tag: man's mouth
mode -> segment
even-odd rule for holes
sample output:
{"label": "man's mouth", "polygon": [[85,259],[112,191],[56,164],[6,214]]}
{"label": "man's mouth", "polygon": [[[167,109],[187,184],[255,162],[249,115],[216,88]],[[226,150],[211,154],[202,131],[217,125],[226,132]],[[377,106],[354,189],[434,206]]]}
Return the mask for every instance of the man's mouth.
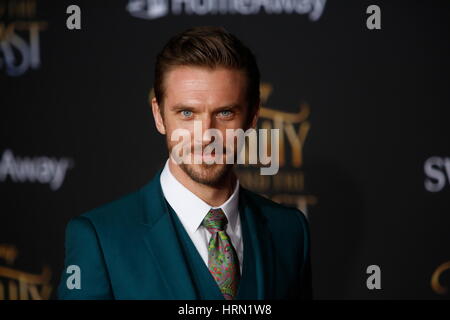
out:
{"label": "man's mouth", "polygon": [[196,153],[193,153],[195,158],[200,159],[203,161],[201,162],[206,162],[210,163],[214,161],[214,160],[218,161],[219,159],[220,158],[216,158],[216,152],[214,151],[210,152]]}

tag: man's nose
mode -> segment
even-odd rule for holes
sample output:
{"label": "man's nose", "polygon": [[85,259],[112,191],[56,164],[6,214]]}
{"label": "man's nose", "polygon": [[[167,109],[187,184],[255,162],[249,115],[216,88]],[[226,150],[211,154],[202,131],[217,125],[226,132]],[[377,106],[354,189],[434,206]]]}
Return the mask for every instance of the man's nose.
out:
{"label": "man's nose", "polygon": [[212,142],[213,137],[211,134],[211,130],[209,129],[214,129],[214,121],[212,116],[210,115],[205,115],[202,119],[202,142],[204,145],[209,143]]}

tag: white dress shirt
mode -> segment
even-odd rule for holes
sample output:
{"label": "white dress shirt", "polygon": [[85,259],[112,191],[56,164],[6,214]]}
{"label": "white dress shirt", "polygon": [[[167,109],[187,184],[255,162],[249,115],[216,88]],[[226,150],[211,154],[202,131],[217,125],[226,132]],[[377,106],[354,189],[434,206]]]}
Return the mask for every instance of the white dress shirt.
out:
{"label": "white dress shirt", "polygon": [[166,162],[165,166],[160,176],[160,182],[164,196],[178,217],[206,265],[208,267],[208,246],[211,235],[209,231],[202,225],[202,221],[211,208],[221,208],[228,219],[228,223],[225,230],[229,237],[236,251],[239,260],[241,275],[242,273],[243,251],[243,246],[240,217],[238,209],[239,187],[239,180],[237,179],[234,191],[230,197],[221,205],[217,207],[212,207],[198,197],[177,180],[170,171],[169,165],[170,157]]}

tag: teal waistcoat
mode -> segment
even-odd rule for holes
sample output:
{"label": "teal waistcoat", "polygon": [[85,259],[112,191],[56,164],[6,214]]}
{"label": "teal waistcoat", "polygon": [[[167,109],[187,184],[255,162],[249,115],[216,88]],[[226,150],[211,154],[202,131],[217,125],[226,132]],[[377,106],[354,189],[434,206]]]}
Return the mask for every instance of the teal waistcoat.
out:
{"label": "teal waistcoat", "polygon": [[[177,215],[166,201],[168,210],[184,255],[184,258],[187,262],[191,278],[194,284],[198,299],[207,300],[225,300],[217,284],[189,236],[183,226]],[[250,238],[247,222],[244,215],[240,215],[241,219],[243,243],[244,248],[242,273],[238,289],[237,300],[245,300],[254,299],[257,295],[256,291],[255,260],[253,253],[253,249]]]}

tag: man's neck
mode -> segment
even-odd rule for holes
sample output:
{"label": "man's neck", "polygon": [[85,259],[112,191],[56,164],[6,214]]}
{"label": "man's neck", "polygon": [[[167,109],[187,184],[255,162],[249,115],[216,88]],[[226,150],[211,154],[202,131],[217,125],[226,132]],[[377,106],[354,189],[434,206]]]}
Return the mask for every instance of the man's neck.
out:
{"label": "man's neck", "polygon": [[169,160],[169,167],[170,171],[175,178],[188,189],[197,196],[212,207],[216,207],[222,205],[231,195],[233,193],[236,181],[236,178],[232,170],[229,171],[222,184],[217,186],[211,186],[199,183],[193,180],[176,164]]}

